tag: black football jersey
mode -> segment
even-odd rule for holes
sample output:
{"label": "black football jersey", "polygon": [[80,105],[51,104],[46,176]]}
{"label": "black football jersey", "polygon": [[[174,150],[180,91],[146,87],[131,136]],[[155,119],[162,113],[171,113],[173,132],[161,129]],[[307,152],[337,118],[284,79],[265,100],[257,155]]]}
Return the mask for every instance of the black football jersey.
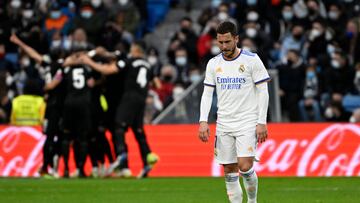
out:
{"label": "black football jersey", "polygon": [[[62,65],[64,61],[63,59],[59,59],[55,61],[52,61],[49,56],[45,55],[44,54],[42,62],[40,65],[43,70],[43,78],[46,84],[50,83],[56,77],[63,77],[63,74]],[[62,81],[60,84],[53,89],[46,92],[48,94],[47,101],[47,105],[62,105],[63,101],[64,101],[65,91],[64,83]]]}
{"label": "black football jersey", "polygon": [[146,98],[147,94],[149,81],[152,80],[152,75],[151,66],[145,59],[141,58],[132,58],[126,60],[122,59],[118,60],[116,64],[120,71],[121,72],[119,73],[124,75],[124,93],[126,92],[130,92],[137,93],[145,98]]}
{"label": "black football jersey", "polygon": [[88,86],[87,81],[92,77],[91,74],[91,69],[87,66],[81,65],[77,65],[75,66],[69,67],[65,67],[63,71],[64,71],[64,81],[66,88],[66,100],[89,102],[90,104],[91,96],[91,88]]}

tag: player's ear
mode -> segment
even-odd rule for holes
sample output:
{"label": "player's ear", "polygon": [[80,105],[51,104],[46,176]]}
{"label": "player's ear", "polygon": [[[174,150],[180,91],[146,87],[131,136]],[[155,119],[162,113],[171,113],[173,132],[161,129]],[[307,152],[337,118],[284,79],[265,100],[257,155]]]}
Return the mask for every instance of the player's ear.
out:
{"label": "player's ear", "polygon": [[239,35],[236,35],[234,38],[237,45],[239,41]]}

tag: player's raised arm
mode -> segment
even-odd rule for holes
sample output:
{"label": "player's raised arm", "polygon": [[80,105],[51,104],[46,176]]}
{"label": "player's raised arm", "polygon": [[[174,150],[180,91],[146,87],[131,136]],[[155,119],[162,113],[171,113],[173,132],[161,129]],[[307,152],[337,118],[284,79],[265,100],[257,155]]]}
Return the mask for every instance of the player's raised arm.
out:
{"label": "player's raised arm", "polygon": [[16,34],[12,34],[10,38],[10,41],[15,44],[19,46],[20,48],[24,50],[24,52],[28,55],[38,63],[40,64],[42,62],[43,58],[41,54],[40,54],[34,49],[26,44],[21,40],[18,38]]}
{"label": "player's raised arm", "polygon": [[61,74],[63,74],[60,68],[56,73],[54,77],[51,81],[51,82],[45,84],[43,89],[44,89],[45,92],[49,91],[54,89],[61,83],[63,75]]}
{"label": "player's raised arm", "polygon": [[[119,70],[115,62],[110,63],[106,64],[102,64],[98,63],[93,60],[86,54],[82,54],[79,58],[79,59],[81,62],[81,63],[89,66],[96,71],[101,73],[105,75],[108,75],[118,73]],[[118,63],[120,63],[119,61]],[[121,63],[120,65],[122,65]]]}

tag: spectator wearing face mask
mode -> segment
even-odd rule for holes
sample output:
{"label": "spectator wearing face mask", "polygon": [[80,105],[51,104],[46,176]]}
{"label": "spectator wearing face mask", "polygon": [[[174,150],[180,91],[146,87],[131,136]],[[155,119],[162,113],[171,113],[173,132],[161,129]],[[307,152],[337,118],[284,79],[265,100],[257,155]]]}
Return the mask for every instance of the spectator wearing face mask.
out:
{"label": "spectator wearing face mask", "polygon": [[274,32],[276,33],[272,36],[274,36],[274,40],[276,40],[277,41],[282,40],[290,33],[294,23],[296,21],[296,17],[294,16],[294,12],[291,3],[284,3],[281,10],[281,16],[277,22]]}
{"label": "spectator wearing face mask", "polygon": [[[212,58],[217,55],[221,53],[221,51],[217,44],[217,42],[216,38],[213,38],[206,42],[208,47],[206,53],[200,59],[200,69],[203,71],[205,71],[207,62]],[[200,46],[199,42],[198,45]],[[200,39],[199,40],[200,42]]]}
{"label": "spectator wearing face mask", "polygon": [[147,50],[147,59],[151,66],[152,72],[153,70],[153,75],[157,77],[160,76],[162,64],[161,60],[159,58],[159,54],[158,50],[154,47],[152,47]]}
{"label": "spectator wearing face mask", "polygon": [[[142,32],[146,32],[146,22],[148,17],[146,5],[147,5],[146,0],[138,0],[134,1],[128,0],[115,0],[114,2],[109,9],[110,10],[110,14],[109,18],[114,20],[123,30],[126,30],[134,35],[138,33],[135,32],[139,31],[139,35],[145,34]],[[151,25],[154,26],[156,25]]]}
{"label": "spectator wearing face mask", "polygon": [[229,10],[229,4],[224,2],[220,4],[217,10],[217,14],[214,16],[214,20],[217,20],[219,22],[229,21],[237,25],[237,21],[231,16],[230,17]]}
{"label": "spectator wearing face mask", "polygon": [[283,60],[282,64],[281,64],[276,67],[279,72],[280,95],[281,103],[281,107],[286,116],[292,121],[299,121],[299,117],[298,104],[303,95],[304,82],[305,76],[305,65],[297,50],[289,50],[287,56],[286,60]]}
{"label": "spectator wearing face mask", "polygon": [[301,121],[309,122],[310,121],[315,121],[319,122],[322,121],[320,106],[318,99],[319,93],[319,83],[318,78],[316,72],[316,67],[312,66],[308,66],[306,70],[306,74],[304,84],[303,99],[300,100],[298,106],[299,104],[299,110],[301,118]]}
{"label": "spectator wearing face mask", "polygon": [[340,39],[341,35],[342,37],[345,29],[346,31],[346,23],[348,19],[345,13],[344,12],[344,8],[342,5],[342,4],[334,2],[335,3],[330,4],[328,8],[327,19],[328,24],[329,28],[333,30],[335,34],[334,33],[335,38],[336,38]]}
{"label": "spectator wearing face mask", "polygon": [[72,34],[71,41],[71,46],[70,51],[73,52],[88,50],[90,50],[94,48],[94,45],[88,41],[88,39],[86,31],[82,28],[76,28]]}
{"label": "spectator wearing face mask", "polygon": [[335,51],[331,59],[330,66],[325,72],[324,74],[325,84],[324,86],[327,93],[331,94],[331,98],[335,94],[345,95],[350,92],[353,86],[354,76],[354,70],[350,69],[347,62],[346,57],[343,52],[337,51]]}
{"label": "spectator wearing face mask", "polygon": [[281,43],[280,55],[279,57],[280,59],[284,59],[286,57],[289,50],[296,50],[300,52],[304,44],[304,28],[300,25],[294,25],[291,29],[291,34],[286,36]]}
{"label": "spectator wearing face mask", "polygon": [[257,48],[257,53],[264,63],[266,68],[267,66],[268,68],[269,54],[270,51],[273,46],[273,42],[270,36],[264,32],[260,25],[256,22],[250,21],[243,26],[244,31],[245,32],[240,35],[240,38],[248,37],[249,38],[254,42]]}
{"label": "spectator wearing face mask", "polygon": [[45,20],[44,26],[48,39],[51,39],[52,36],[55,31],[60,30],[61,34],[64,35],[68,35],[70,30],[71,21],[70,21],[69,17],[62,13],[61,10],[60,5],[57,3],[52,3],[50,8],[49,13]]}
{"label": "spectator wearing face mask", "polygon": [[194,30],[193,29],[192,21],[189,17],[185,17],[181,19],[180,24],[180,30],[176,32],[172,38],[171,38],[169,47],[167,53],[170,63],[175,64],[175,52],[181,47],[186,50],[187,54],[187,60],[189,60],[189,62],[197,64],[198,62],[198,58],[196,46],[197,45],[198,37]]}
{"label": "spectator wearing face mask", "polygon": [[31,30],[35,27],[40,27],[41,25],[41,20],[38,14],[34,8],[33,4],[29,3],[23,3],[21,9],[21,24],[19,28],[18,26],[18,32],[21,33],[21,37],[25,38],[29,37]]}
{"label": "spectator wearing face mask", "polygon": [[306,4],[308,12],[308,16],[307,17],[310,22],[312,22],[315,20],[320,19],[318,18],[325,19],[326,17],[326,9],[322,1],[320,0],[306,0]]}
{"label": "spectator wearing face mask", "polygon": [[352,65],[356,64],[356,63],[360,62],[360,20],[356,18],[349,20],[346,25],[346,30],[344,34],[344,40],[341,44],[342,47],[345,52],[348,53],[349,60],[349,64]]}
{"label": "spectator wearing face mask", "polygon": [[189,75],[188,77],[190,67],[190,63],[188,59],[188,53],[185,48],[181,48],[181,47],[175,51],[175,62],[174,67],[175,65],[178,74],[177,77],[176,82],[185,85],[189,84]]}
{"label": "spectator wearing face mask", "polygon": [[272,10],[271,7],[271,3],[270,1],[256,0],[245,0],[241,1],[236,1],[236,5],[237,9],[235,13],[235,19],[237,19],[240,23],[239,27],[243,27],[243,23],[244,21],[243,19],[249,20],[248,18],[255,17],[253,16],[248,16],[248,11],[250,10],[262,15],[258,15],[258,19],[255,21],[260,21],[262,22],[264,20],[268,21],[272,21],[274,14],[273,8]]}
{"label": "spectator wearing face mask", "polygon": [[101,43],[101,35],[99,35],[99,31],[100,29],[101,31],[104,26],[106,20],[106,16],[103,16],[103,13],[97,13],[97,11],[91,4],[87,3],[83,3],[80,8],[80,15],[75,17],[72,24],[72,28],[71,29],[73,30],[77,28],[81,28],[85,30],[87,34],[88,40],[91,43],[97,45]]}
{"label": "spectator wearing face mask", "polygon": [[177,76],[176,69],[171,65],[166,65],[161,68],[160,80],[161,84],[160,88],[154,90],[157,94],[158,95],[160,100],[162,103],[164,108],[172,102],[172,97],[173,91],[175,84],[176,74]]}
{"label": "spectator wearing face mask", "polygon": [[206,25],[204,28],[197,41],[197,52],[199,59],[201,65],[205,59],[206,61],[206,56],[210,51],[212,47],[212,40],[216,40],[216,31],[217,21],[213,20],[210,20]]}
{"label": "spectator wearing face mask", "polygon": [[321,63],[322,61],[326,56],[327,50],[327,46],[330,40],[327,35],[327,30],[326,26],[325,21],[319,20],[317,20],[312,23],[312,29],[309,31],[305,45],[304,44],[303,55],[307,58],[314,58]]}

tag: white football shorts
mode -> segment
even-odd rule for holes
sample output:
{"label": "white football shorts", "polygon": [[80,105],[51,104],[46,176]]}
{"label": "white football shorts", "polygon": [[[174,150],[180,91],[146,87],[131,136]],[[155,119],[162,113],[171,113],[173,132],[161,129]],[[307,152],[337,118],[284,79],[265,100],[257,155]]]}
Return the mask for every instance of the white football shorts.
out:
{"label": "white football shorts", "polygon": [[214,142],[215,147],[214,151],[215,159],[218,164],[226,164],[237,163],[237,157],[255,157],[256,155],[257,140],[256,133],[255,129],[250,131],[240,132],[216,132],[215,143]]}

